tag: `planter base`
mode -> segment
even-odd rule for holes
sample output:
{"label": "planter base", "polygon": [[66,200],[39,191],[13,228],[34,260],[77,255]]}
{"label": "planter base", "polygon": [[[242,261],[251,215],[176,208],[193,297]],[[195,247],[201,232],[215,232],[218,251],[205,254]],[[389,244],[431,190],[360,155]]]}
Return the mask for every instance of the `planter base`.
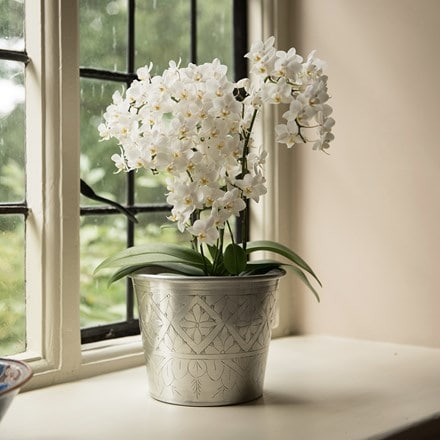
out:
{"label": "planter base", "polygon": [[[267,352],[252,356],[226,359],[222,356],[214,356],[197,359],[180,359],[176,357],[165,359],[155,355],[149,358],[147,368],[150,366],[148,373],[150,392],[151,397],[164,402],[180,405],[197,406],[218,406],[236,404],[254,400],[262,396]],[[159,367],[159,371],[154,370],[155,366]]]}

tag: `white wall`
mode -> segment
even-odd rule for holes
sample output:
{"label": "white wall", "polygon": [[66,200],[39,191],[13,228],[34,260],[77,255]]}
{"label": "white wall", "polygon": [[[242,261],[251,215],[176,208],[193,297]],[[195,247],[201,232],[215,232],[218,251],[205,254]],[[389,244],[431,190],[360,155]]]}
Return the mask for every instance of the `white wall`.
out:
{"label": "white wall", "polygon": [[440,83],[440,50],[440,0],[292,0],[285,24],[291,29],[289,45],[296,46],[303,54],[316,48],[319,56],[328,61],[329,84],[334,110],[336,139],[328,156],[310,151],[297,151],[291,155],[294,174],[292,202],[292,246],[309,261],[323,281],[322,302],[318,305],[310,294],[296,291],[294,295],[296,307],[296,331],[303,333],[323,333],[359,338],[440,347]]}

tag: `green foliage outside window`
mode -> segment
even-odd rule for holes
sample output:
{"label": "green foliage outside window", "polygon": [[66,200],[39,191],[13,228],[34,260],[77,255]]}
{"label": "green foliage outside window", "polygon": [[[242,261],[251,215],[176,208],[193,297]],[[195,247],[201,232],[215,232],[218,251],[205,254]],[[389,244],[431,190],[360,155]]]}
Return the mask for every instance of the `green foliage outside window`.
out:
{"label": "green foliage outside window", "polygon": [[[125,286],[121,281],[108,289],[106,277],[96,278],[91,274],[101,260],[125,247],[126,219],[119,215],[89,216],[81,218],[81,326],[97,325],[125,319]],[[153,61],[155,73],[160,73],[172,58],[184,65],[190,61],[190,0],[136,0],[135,40],[136,46],[135,68]],[[24,64],[19,62],[0,60],[0,91],[2,95],[0,102],[0,203],[24,202],[25,198],[25,153]],[[81,134],[81,177],[101,195],[125,204],[125,175],[116,173],[110,155],[119,152],[118,146],[99,142],[97,127],[113,92],[124,87],[121,83],[82,78],[80,102]],[[0,355],[16,353],[25,349],[25,305],[24,248],[25,232],[24,215],[0,215]],[[80,66],[123,72],[127,70],[127,0],[80,0]],[[197,58],[199,63],[210,61],[216,56],[229,66],[232,77],[232,0],[199,0],[197,15]],[[24,0],[0,0],[0,49],[24,50],[23,28]],[[134,235],[137,244],[155,241],[168,242],[188,241],[173,229],[160,228],[166,221],[166,213],[150,213],[137,216],[140,223]],[[135,196],[139,203],[164,203],[163,182],[145,173],[136,176]],[[81,197],[81,205],[94,205],[91,201]]]}
{"label": "green foliage outside window", "polygon": [[[0,204],[23,202],[25,198],[24,157],[24,68],[22,63],[0,59]],[[19,352],[25,350],[25,305],[24,282],[24,217],[20,215],[0,215],[0,355]],[[20,51],[24,49],[23,30],[23,20],[24,12],[23,1],[9,0],[0,0],[0,49]]]}

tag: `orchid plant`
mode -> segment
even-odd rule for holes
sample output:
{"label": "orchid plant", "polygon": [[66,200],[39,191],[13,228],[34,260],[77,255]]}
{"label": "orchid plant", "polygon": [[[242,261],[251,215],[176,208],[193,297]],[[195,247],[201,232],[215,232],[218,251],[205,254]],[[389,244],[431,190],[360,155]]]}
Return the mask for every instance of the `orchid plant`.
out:
{"label": "orchid plant", "polygon": [[[166,173],[167,201],[172,208],[168,219],[175,223],[179,231],[191,233],[192,248],[169,244],[152,244],[129,248],[105,260],[98,268],[117,267],[111,282],[147,266],[160,266],[167,270],[193,276],[240,276],[266,272],[274,268],[289,267],[318,295],[307,277],[308,273],[320,284],[314,272],[304,260],[286,246],[270,241],[248,242],[245,228],[242,243],[236,243],[231,222],[238,216],[244,225],[249,209],[249,200],[257,201],[267,192],[264,169],[267,152],[255,145],[253,134],[254,125],[265,104],[274,105],[285,104],[283,122],[275,127],[276,141],[290,148],[309,143],[314,150],[326,151],[333,136],[331,132],[334,121],[330,116],[332,109],[328,104],[327,77],[323,72],[323,62],[316,57],[313,51],[305,60],[292,48],[286,52],[274,48],[275,38],[271,37],[266,40],[254,43],[246,56],[251,62],[250,78],[245,78],[235,83],[228,79],[226,66],[217,59],[201,65],[190,64],[184,68],[172,61],[162,75],[151,76],[152,64],[137,70],[138,80],[134,81],[123,96],[117,91],[104,115],[104,121],[99,127],[101,139],[117,138],[121,152],[112,156],[118,171],[148,169],[154,174]],[[288,264],[273,260],[250,261],[248,255],[256,251],[270,251],[288,259]]]}

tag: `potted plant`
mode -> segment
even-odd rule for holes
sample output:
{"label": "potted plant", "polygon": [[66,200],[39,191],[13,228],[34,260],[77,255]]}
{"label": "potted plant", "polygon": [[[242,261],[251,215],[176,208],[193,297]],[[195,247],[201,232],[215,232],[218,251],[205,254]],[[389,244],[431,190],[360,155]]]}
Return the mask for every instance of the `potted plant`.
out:
{"label": "potted plant", "polygon": [[[304,60],[292,47],[288,52],[275,50],[273,36],[264,41],[254,43],[246,56],[251,60],[251,79],[246,78],[234,83],[227,78],[227,68],[216,59],[209,63],[184,67],[172,61],[162,75],[151,76],[152,64],[137,70],[139,80],[134,81],[123,96],[116,91],[104,115],[105,122],[98,126],[102,139],[117,138],[121,151],[111,157],[119,171],[146,169],[167,175],[167,202],[172,206],[170,218],[179,230],[190,234],[191,246],[185,247],[175,244],[155,244],[132,247],[106,259],[97,269],[115,268],[111,282],[126,276],[132,276],[137,296],[151,395],[166,402],[191,405],[222,405],[254,399],[261,395],[268,346],[279,278],[290,268],[319,299],[309,277],[319,284],[317,276],[303,259],[284,245],[270,241],[249,241],[244,226],[240,243],[235,238],[231,221],[239,217],[243,226],[248,216],[250,199],[256,202],[266,193],[264,164],[267,153],[255,145],[253,137],[254,125],[265,104],[286,106],[282,124],[276,125],[276,141],[289,147],[310,143],[315,150],[326,151],[333,136],[331,131],[334,121],[330,116],[332,109],[328,104],[327,77],[323,72],[323,63],[312,53]],[[268,251],[280,255],[283,259],[250,260],[249,255],[257,251]]]}

